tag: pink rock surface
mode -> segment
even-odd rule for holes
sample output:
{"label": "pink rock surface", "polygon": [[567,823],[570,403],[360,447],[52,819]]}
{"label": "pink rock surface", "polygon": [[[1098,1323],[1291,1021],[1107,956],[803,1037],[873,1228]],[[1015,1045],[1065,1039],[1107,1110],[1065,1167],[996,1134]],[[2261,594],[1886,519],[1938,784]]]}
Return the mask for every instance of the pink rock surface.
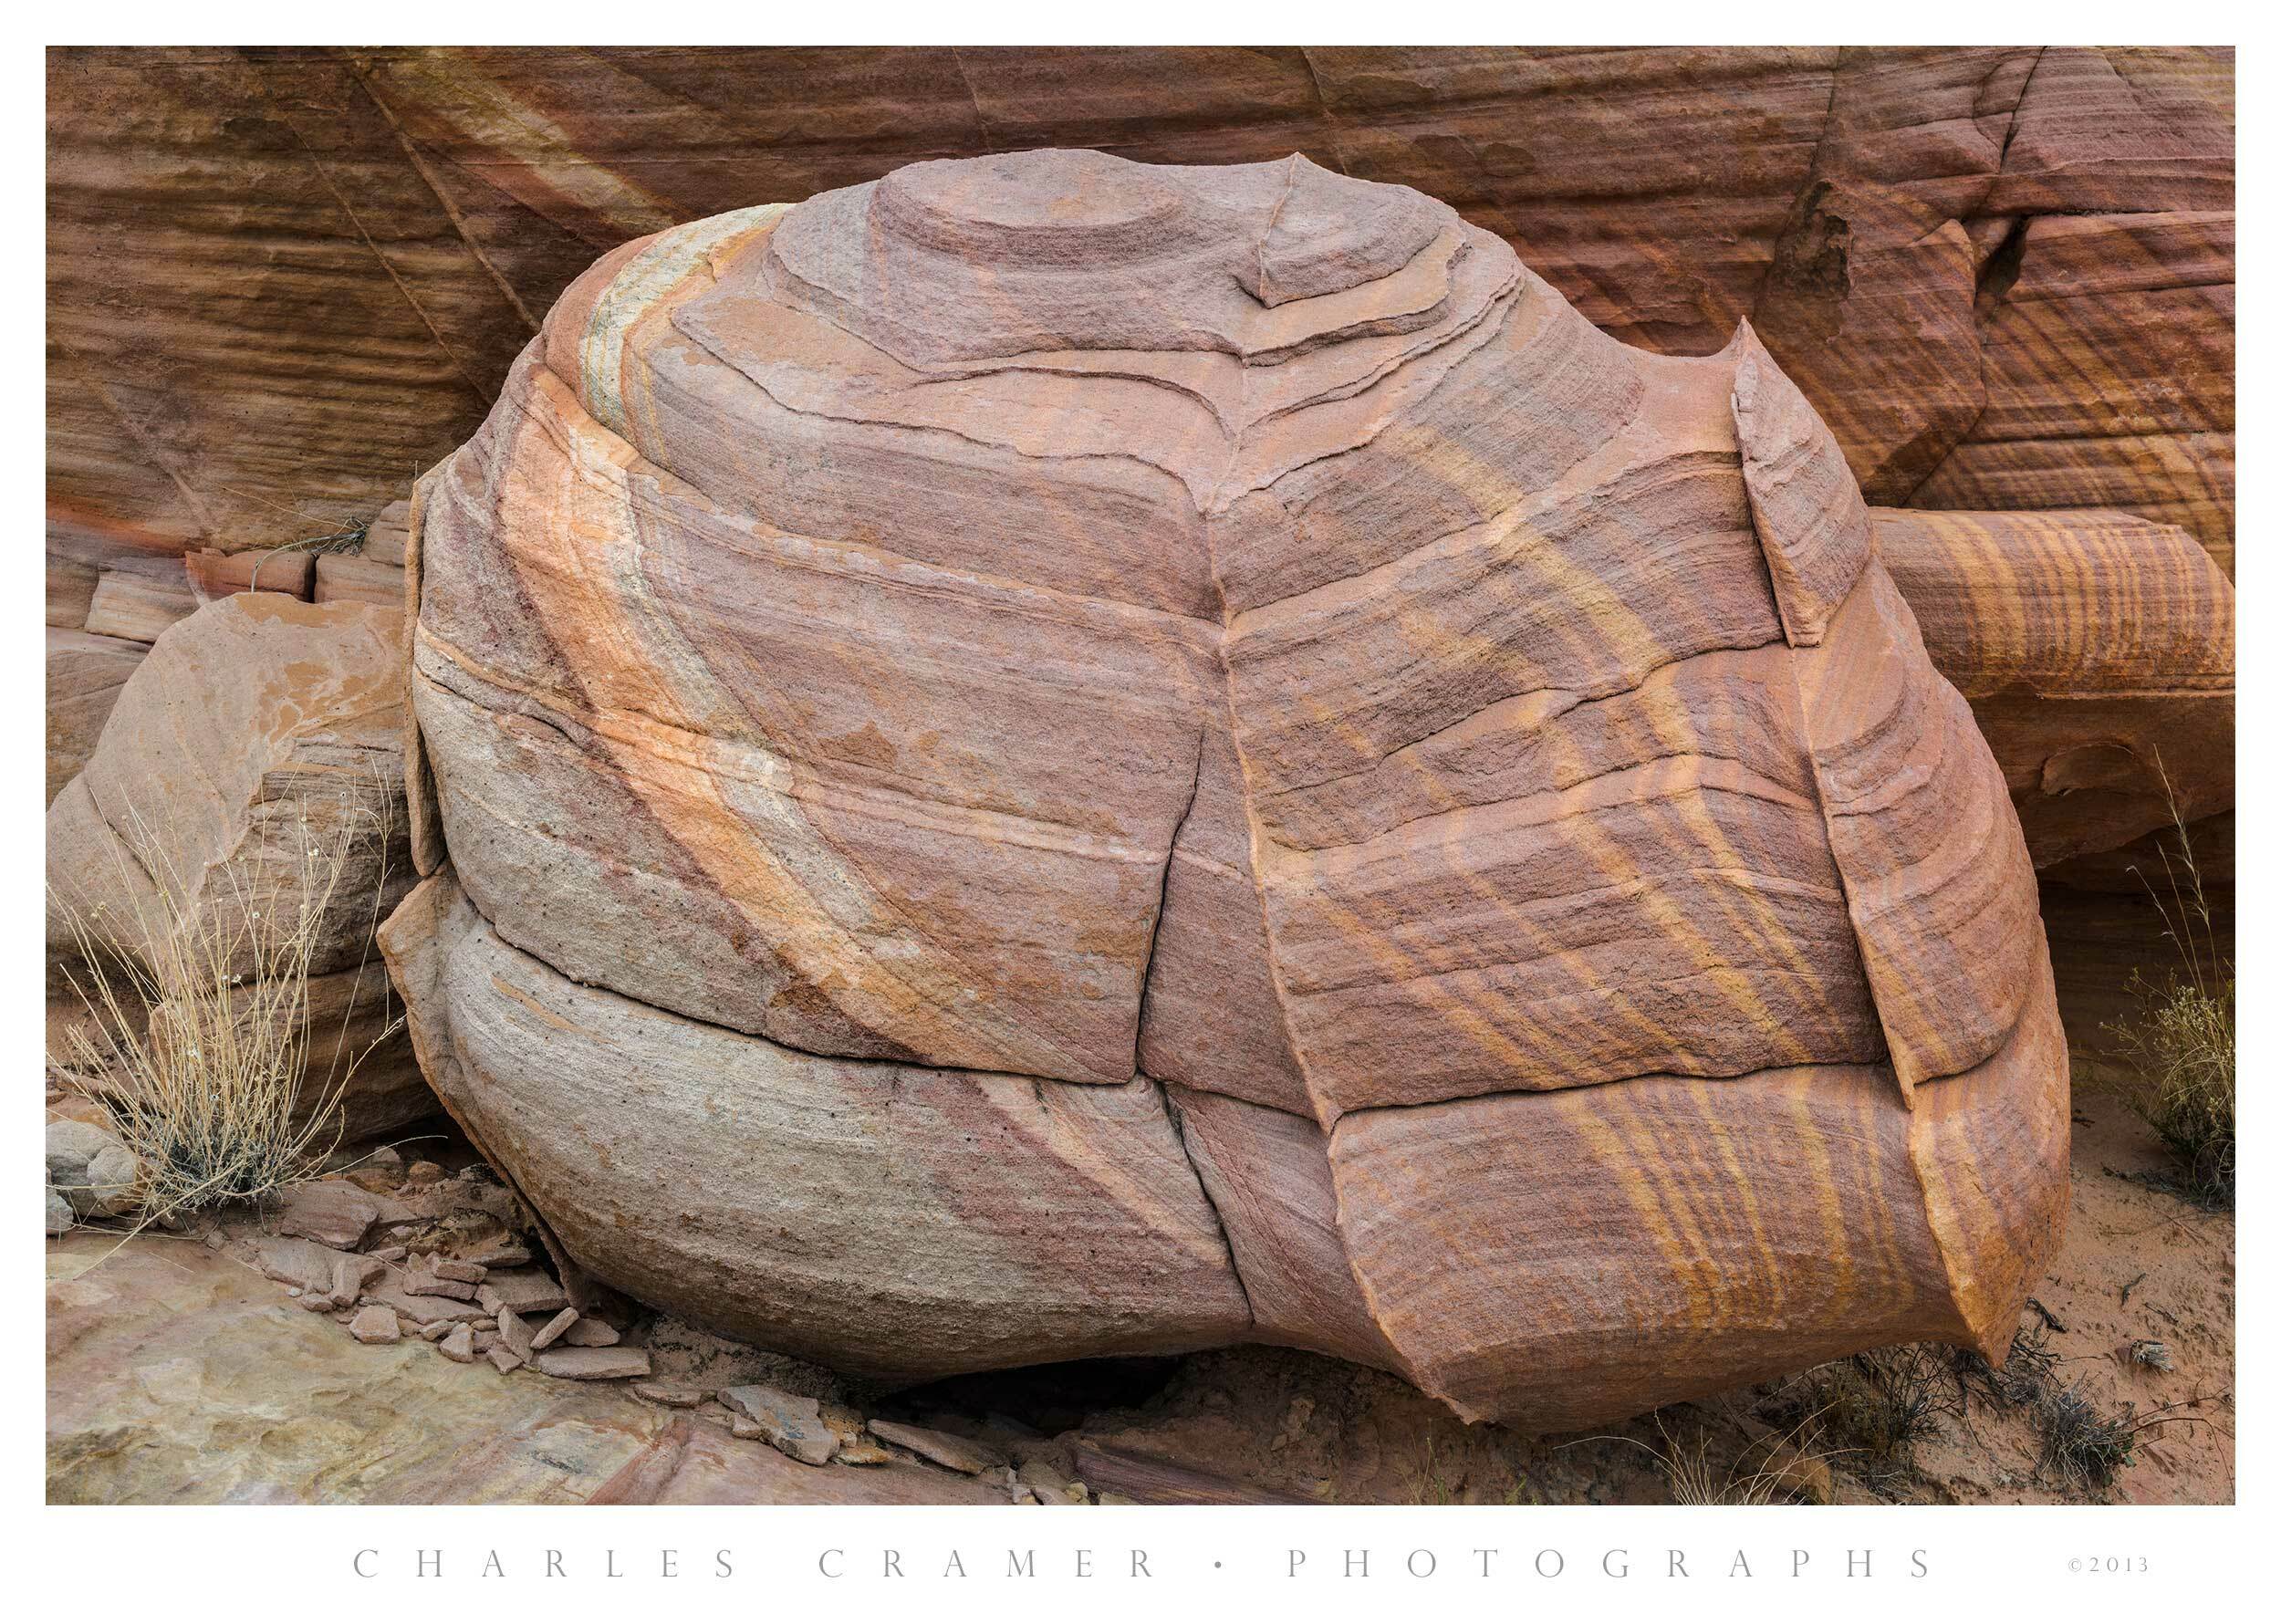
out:
{"label": "pink rock surface", "polygon": [[1872,523],[1827,426],[1749,331],[1698,359],[1644,355],[1599,334],[1500,241],[1428,197],[1289,161],[1190,170],[1049,151],[906,168],[878,182],[694,223],[611,252],[558,301],[475,439],[422,480],[409,547],[421,886],[382,933],[428,1076],[470,1133],[597,1279],[770,1346],[891,1377],[1262,1338],[1395,1368],[1470,1415],[1577,1426],[1887,1340],[1945,1337],[1995,1354],[2063,1208],[2066,1075],[2026,853],[2003,776],[1876,556]]}

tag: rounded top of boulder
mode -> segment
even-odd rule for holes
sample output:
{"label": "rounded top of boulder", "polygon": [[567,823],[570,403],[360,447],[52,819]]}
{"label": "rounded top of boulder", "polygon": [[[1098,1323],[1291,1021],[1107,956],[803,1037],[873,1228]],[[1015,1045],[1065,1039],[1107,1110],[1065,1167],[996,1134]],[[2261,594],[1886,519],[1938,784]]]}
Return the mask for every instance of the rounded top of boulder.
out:
{"label": "rounded top of boulder", "polygon": [[[911,164],[873,182],[821,194],[792,210],[775,233],[767,261],[770,293],[822,310],[908,364],[927,365],[1042,350],[1216,350],[1248,359],[1283,355],[1329,338],[1427,322],[1448,314],[1459,260],[1467,254],[1512,260],[1501,240],[1465,225],[1450,207],[1408,188],[1354,179],[1319,167],[1300,154],[1271,162],[1220,166],[1152,166],[1091,151],[1048,150]],[[1474,289],[1466,304],[1476,313],[1494,290]]]}

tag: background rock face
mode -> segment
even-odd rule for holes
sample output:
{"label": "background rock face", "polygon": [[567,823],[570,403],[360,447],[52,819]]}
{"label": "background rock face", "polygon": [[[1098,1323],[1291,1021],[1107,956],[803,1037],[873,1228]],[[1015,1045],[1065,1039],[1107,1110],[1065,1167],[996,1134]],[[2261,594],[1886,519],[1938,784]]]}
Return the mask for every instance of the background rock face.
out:
{"label": "background rock face", "polygon": [[[475,429],[554,300],[599,254],[671,224],[873,179],[908,161],[1050,146],[1093,147],[1152,162],[1251,163],[1302,151],[1327,170],[1421,188],[1504,240],[1589,319],[1628,343],[1671,354],[1712,354],[1745,318],[1829,428],[1870,502],[1919,508],[2048,512],[2055,526],[1992,571],[1954,552],[1989,626],[2024,597],[2056,620],[2121,588],[2145,606],[2209,599],[2170,530],[2117,531],[2100,508],[2184,528],[2230,577],[2233,542],[2233,62],[2231,50],[2022,47],[1903,49],[661,49],[57,50],[48,57],[49,794],[78,770],[134,650],[195,607],[180,555],[274,546],[368,517]],[[2038,865],[2117,844],[2167,820],[2162,776],[2196,811],[2231,806],[2231,599],[2218,635],[2140,651],[2169,666],[2133,674],[2047,670],[1997,694],[1959,618],[1912,599],[1936,665],[1966,692],[2004,766]],[[320,559],[301,597],[395,597],[366,557]],[[2056,599],[2017,575],[2026,557],[2066,585]],[[1927,578],[1895,566],[1905,596]],[[2159,775],[2146,746],[2169,735]]]}
{"label": "background rock face", "polygon": [[1903,49],[461,49],[53,51],[48,59],[50,547],[75,560],[286,540],[374,510],[474,430],[554,298],[600,254],[632,238],[749,203],[868,182],[912,161],[1061,145],[1175,163],[1249,163],[1302,151],[1329,170],[1418,187],[1505,240],[1591,321],[1635,346],[1706,355],[1747,317],[1833,431],[1873,503],[1963,508],[2115,507],[2192,529],[2230,569],[2233,517],[2233,52],[2020,47]]}
{"label": "background rock face", "polygon": [[426,881],[383,933],[429,1077],[576,1260],[608,1282],[765,1344],[899,1377],[1255,1338],[1393,1367],[1470,1414],[1578,1425],[1879,1342],[1937,1336],[2000,1349],[2060,1219],[2066,1146],[2065,1064],[2028,860],[2002,768],[1928,656],[1838,442],[1752,330],[1700,360],[1637,352],[1599,333],[1501,241],[1433,200],[1307,163],[1146,169],[1091,151],[1051,151],[905,168],[880,182],[703,220],[609,253],[556,304],[474,440],[423,480],[412,521],[415,841]]}

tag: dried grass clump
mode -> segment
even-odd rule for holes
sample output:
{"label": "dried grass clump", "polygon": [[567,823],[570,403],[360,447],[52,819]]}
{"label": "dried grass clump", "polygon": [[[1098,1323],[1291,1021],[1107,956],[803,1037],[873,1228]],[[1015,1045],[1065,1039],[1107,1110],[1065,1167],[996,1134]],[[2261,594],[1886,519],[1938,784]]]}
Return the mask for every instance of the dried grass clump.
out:
{"label": "dried grass clump", "polygon": [[2143,1010],[2138,1020],[2107,1026],[2137,1077],[2121,1089],[2125,1101],[2151,1126],[2185,1169],[2181,1192],[2207,1206],[2227,1207],[2234,1202],[2235,1177],[2235,992],[2232,963],[2217,951],[2206,895],[2184,823],[2172,800],[2178,856],[2162,848],[2163,885],[2140,876],[2164,921],[2164,932],[2182,961],[2156,984],[2135,971],[2129,988]]}
{"label": "dried grass clump", "polygon": [[2037,1420],[2044,1444],[2039,1463],[2073,1487],[2093,1491],[2109,1487],[2120,1469],[2134,1463],[2137,1434],[2149,1422],[2134,1423],[2134,1411],[2128,1406],[2116,1417],[2102,1415],[2079,1384],[2049,1391],[2039,1407]]}
{"label": "dried grass clump", "polygon": [[1689,1443],[1675,1439],[1662,1412],[1654,1417],[1661,1448],[1640,1439],[1608,1434],[1573,1441],[1575,1444],[1606,1442],[1631,1443],[1646,1451],[1661,1467],[1673,1504],[1693,1505],[1763,1505],[1823,1499],[1829,1494],[1828,1453],[1814,1451],[1816,1416],[1809,1416],[1784,1432],[1766,1435],[1745,1452],[1743,1460],[1727,1468],[1712,1463],[1710,1432],[1699,1430]]}
{"label": "dried grass clump", "polygon": [[1960,1414],[1959,1378],[1948,1351],[1931,1344],[1912,1344],[1875,1349],[1807,1369],[1789,1379],[1758,1408],[1758,1415],[1798,1428],[1811,1421],[1818,1435],[1832,1443],[1831,1455],[1880,1492],[1913,1470],[1916,1445],[1938,1435],[1942,1417]]}
{"label": "dried grass clump", "polygon": [[[185,873],[141,813],[130,808],[117,861],[139,863],[152,897],[130,921],[105,916],[102,903],[86,914],[51,890],[51,907],[65,924],[78,960],[60,973],[97,1018],[67,1035],[48,1063],[103,1099],[121,1140],[140,1161],[139,1224],[167,1223],[218,1203],[252,1202],[310,1175],[339,1143],[341,1099],[359,1065],[401,1024],[393,1019],[360,1048],[346,1039],[354,1008],[347,1009],[322,1077],[310,1079],[310,977],[336,902],[355,905],[342,891],[345,876],[362,885],[377,857],[384,883],[390,840],[387,796],[359,802],[272,808],[261,850],[196,876]],[[386,886],[373,886],[365,935],[368,944]]]}

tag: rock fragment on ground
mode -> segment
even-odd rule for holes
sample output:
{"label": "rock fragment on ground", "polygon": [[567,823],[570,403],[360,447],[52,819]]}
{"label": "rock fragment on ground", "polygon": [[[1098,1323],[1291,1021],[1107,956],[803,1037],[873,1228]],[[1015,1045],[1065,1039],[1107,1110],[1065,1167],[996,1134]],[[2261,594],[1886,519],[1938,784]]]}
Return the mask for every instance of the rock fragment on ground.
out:
{"label": "rock fragment on ground", "polygon": [[401,1329],[395,1312],[382,1305],[371,1304],[359,1308],[348,1323],[349,1333],[359,1342],[372,1345],[388,1345],[401,1340]]}
{"label": "rock fragment on ground", "polygon": [[448,1334],[437,1342],[438,1351],[447,1358],[461,1363],[472,1363],[474,1358],[474,1334],[468,1326],[454,1326]]}
{"label": "rock fragment on ground", "polygon": [[949,1470],[973,1476],[1005,1468],[1009,1464],[1004,1453],[986,1443],[932,1429],[875,1419],[867,1422],[867,1430],[881,1442],[908,1451]]}
{"label": "rock fragment on ground", "polygon": [[578,1320],[578,1311],[566,1306],[532,1335],[530,1347],[536,1350],[542,1350],[550,1347]]}
{"label": "rock fragment on ground", "polygon": [[788,1456],[809,1465],[826,1465],[840,1442],[836,1432],[825,1424],[818,1400],[790,1394],[774,1387],[755,1384],[726,1388],[718,1394],[722,1402],[741,1414],[750,1426],[732,1428],[741,1436],[757,1436]]}
{"label": "rock fragment on ground", "polygon": [[536,1270],[491,1270],[476,1290],[475,1299],[486,1313],[496,1314],[504,1307],[526,1316],[556,1312],[568,1306],[566,1294],[556,1281]]}
{"label": "rock fragment on ground", "polygon": [[534,1334],[520,1314],[510,1308],[502,1308],[495,1317],[495,1326],[503,1344],[519,1359],[527,1360],[534,1349]]}
{"label": "rock fragment on ground", "polygon": [[298,1237],[262,1236],[254,1243],[255,1265],[270,1279],[303,1293],[332,1294],[344,1267],[355,1273],[361,1282],[361,1261],[353,1254]]}
{"label": "rock fragment on ground", "polygon": [[307,1182],[288,1187],[280,1197],[272,1223],[279,1234],[305,1238],[336,1249],[354,1251],[361,1247],[382,1211],[376,1197],[346,1181],[327,1179]]}
{"label": "rock fragment on ground", "polygon": [[651,1361],[646,1350],[620,1347],[603,1348],[554,1348],[536,1355],[535,1366],[544,1375],[571,1379],[592,1380],[646,1377],[651,1374]]}

